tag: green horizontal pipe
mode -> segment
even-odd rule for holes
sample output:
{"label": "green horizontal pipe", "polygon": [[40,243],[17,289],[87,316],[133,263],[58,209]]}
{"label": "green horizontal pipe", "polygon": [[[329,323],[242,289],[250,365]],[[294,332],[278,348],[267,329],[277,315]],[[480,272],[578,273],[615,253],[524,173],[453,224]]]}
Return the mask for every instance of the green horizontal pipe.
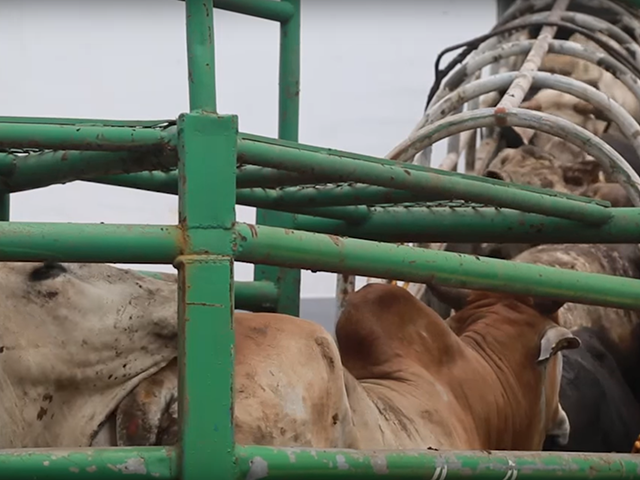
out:
{"label": "green horizontal pipe", "polygon": [[276,285],[272,282],[264,280],[259,281],[241,282],[235,282],[234,290],[235,292],[235,308],[250,311],[275,311],[278,298],[278,290]]}
{"label": "green horizontal pipe", "polygon": [[249,165],[240,165],[237,170],[236,185],[237,188],[272,188],[286,186],[309,185],[315,185],[332,181],[333,177],[304,176],[293,173]]}
{"label": "green horizontal pipe", "polygon": [[176,166],[176,157],[159,148],[148,152],[105,152],[83,151],[48,151],[23,155],[7,154],[0,154],[0,183],[5,191],[18,192],[74,181],[89,176],[100,176],[116,174],[123,172],[139,172],[147,170],[166,170]]}
{"label": "green horizontal pipe", "polygon": [[602,224],[608,221],[611,215],[608,209],[593,203],[584,203],[562,198],[549,190],[549,194],[531,192],[500,181],[493,184],[478,181],[462,174],[453,175],[444,175],[434,172],[409,169],[405,166],[393,165],[318,152],[287,146],[244,139],[238,141],[238,160],[244,163],[289,171],[301,174],[340,175],[340,180],[358,182],[419,193],[427,190],[435,194],[444,195],[448,198],[465,200],[578,221],[593,224]]}
{"label": "green horizontal pipe", "polygon": [[[306,208],[380,204],[438,200],[442,199],[443,195],[435,195],[428,191],[415,193],[368,185],[358,184],[286,188],[276,190],[265,188],[243,188],[244,176],[240,171],[237,176],[237,200],[238,204],[249,206],[259,206],[273,210],[283,210],[288,206],[294,206],[298,208]],[[89,182],[112,185],[171,194],[177,194],[177,174],[173,172],[166,173],[158,172],[146,172],[121,175],[104,176],[84,179]],[[256,180],[252,171],[247,183]]]}
{"label": "green horizontal pipe", "polygon": [[640,479],[640,456],[628,454],[602,454],[483,451],[364,451],[328,449],[276,448],[260,446],[239,446],[235,449],[241,479],[289,480],[299,479],[312,480],[370,480],[377,479],[410,480],[546,480],[551,479],[578,480]]}
{"label": "green horizontal pipe", "polygon": [[83,480],[87,479],[100,480],[147,478],[157,480],[177,480],[177,457],[174,448],[152,447],[130,447],[122,448],[65,450],[57,449],[15,450],[0,450],[0,477],[4,479],[19,480],[49,480],[71,479]]}
{"label": "green horizontal pipe", "polygon": [[253,0],[214,0],[214,8],[231,11],[237,13],[248,15],[264,19],[276,21],[283,23],[289,20],[295,12],[291,5],[283,1]]}
{"label": "green horizontal pipe", "polygon": [[169,149],[173,138],[174,126],[163,131],[150,128],[139,128],[108,126],[50,124],[0,123],[0,148],[10,149],[77,150],[121,151],[146,150],[153,148]]}
{"label": "green horizontal pipe", "polygon": [[175,119],[145,120],[122,120],[100,119],[78,118],[39,117],[9,116],[0,116],[0,124],[4,123],[27,124],[47,124],[70,125],[85,125],[123,127],[139,127],[154,128],[166,125],[171,125],[176,123]]}
{"label": "green horizontal pipe", "polygon": [[640,280],[599,274],[590,274],[562,269],[399,245],[347,238],[324,234],[236,223],[236,260],[240,261],[332,272],[347,272],[351,274],[416,282],[432,281],[447,286],[557,298],[571,302],[630,309],[640,309]]}
{"label": "green horizontal pipe", "polygon": [[[240,133],[239,142],[245,144],[257,143],[269,147],[279,147],[292,150],[319,154],[322,158],[327,157],[363,161],[371,164],[395,167],[401,166],[402,169],[412,172],[431,173],[444,177],[468,180],[474,182],[490,185],[505,186],[505,182],[496,179],[475,175],[465,174],[427,167],[418,164],[400,163],[393,160],[333,149],[326,148],[246,133]],[[581,203],[587,203],[608,206],[608,202],[580,196],[527,185],[513,184],[507,184],[508,187],[520,191],[525,191],[560,198],[574,200]],[[350,178],[347,182],[354,182]],[[336,172],[331,173],[335,176]]]}
{"label": "green horizontal pipe", "polygon": [[359,224],[349,224],[342,221],[296,214],[293,227],[299,230],[345,236],[363,239],[390,242],[438,242],[547,243],[640,243],[640,208],[611,208],[612,218],[607,224],[600,226],[591,226],[568,220],[554,218],[511,210],[490,208],[396,207],[382,208],[374,207],[369,210],[369,216]]}
{"label": "green horizontal pipe", "polygon": [[[272,282],[266,281],[251,281],[247,282],[239,281],[234,282],[235,304],[235,308],[250,311],[273,311],[276,305],[278,294],[277,286]],[[166,281],[170,281],[177,282],[177,276],[173,273],[143,270],[135,270],[140,274]]]}
{"label": "green horizontal pipe", "polygon": [[69,262],[171,264],[180,253],[182,238],[180,229],[172,225],[89,224],[85,223],[46,223],[0,222],[0,261],[38,261],[53,260]]}

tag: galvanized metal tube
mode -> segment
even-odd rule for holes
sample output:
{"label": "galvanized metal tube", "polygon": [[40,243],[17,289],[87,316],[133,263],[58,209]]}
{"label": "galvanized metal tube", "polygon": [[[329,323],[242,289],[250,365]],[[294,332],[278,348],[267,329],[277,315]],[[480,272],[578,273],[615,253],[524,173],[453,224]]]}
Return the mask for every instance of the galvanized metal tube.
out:
{"label": "galvanized metal tube", "polygon": [[[496,49],[488,52],[464,63],[450,75],[442,90],[443,94],[437,102],[433,102],[431,107],[418,124],[420,128],[433,119],[436,111],[442,109],[445,97],[450,97],[452,101],[451,93],[463,85],[467,85],[472,75],[501,58],[506,58],[527,53],[533,44],[534,40],[528,40],[508,43],[502,45]],[[640,102],[640,80],[624,65],[605,53],[597,52],[577,43],[565,40],[552,40],[549,45],[549,53],[565,55],[587,61],[614,74],[636,97]]]}
{"label": "galvanized metal tube", "polygon": [[[530,88],[532,81],[532,73],[537,71],[542,61],[548,50],[550,40],[554,37],[558,27],[554,26],[544,26],[540,31],[538,37],[526,57],[518,73],[518,75],[501,99],[495,109],[509,109],[519,107],[524,97]],[[554,4],[551,10],[545,18],[546,20],[556,22],[560,19],[561,15],[568,7],[570,0],[555,0]]]}
{"label": "galvanized metal tube", "polygon": [[265,19],[281,22],[286,22],[294,15],[295,11],[289,3],[282,1],[248,0],[215,0],[214,7],[221,9]]}
{"label": "galvanized metal tube", "polygon": [[[516,188],[504,182],[489,184],[472,180],[472,176],[450,173],[446,175],[416,170],[407,166],[386,165],[381,162],[377,163],[353,160],[335,155],[331,155],[246,140],[240,140],[239,145],[239,158],[247,163],[305,174],[313,173],[324,174],[340,174],[344,180],[356,181],[391,188],[401,189],[416,193],[428,191],[433,194],[520,210],[590,223],[600,224],[609,220],[610,214],[607,209],[593,204],[583,204],[558,198],[550,190],[548,195],[535,193]],[[443,138],[458,129],[462,131],[487,125],[493,121],[493,109],[483,109],[476,112],[464,112],[464,121],[456,117],[434,124],[438,128],[430,130],[428,135],[421,137],[424,144],[414,150],[414,154],[426,146],[426,142],[435,143],[435,137]],[[612,148],[608,147],[613,153],[618,154]]]}
{"label": "galvanized metal tube", "polygon": [[429,281],[448,286],[562,299],[570,302],[629,309],[640,309],[640,280],[599,274],[588,274],[564,269],[527,264],[462,254],[347,238],[323,234],[237,223],[235,227],[236,235],[236,259],[240,261],[269,264],[331,272],[347,272],[351,274],[393,279],[422,283]]}
{"label": "galvanized metal tube", "polygon": [[571,480],[614,479],[631,479],[640,478],[640,456],[628,454],[594,454],[545,452],[463,451],[417,451],[413,450],[397,451],[366,451],[327,449],[278,448],[259,446],[243,446],[237,445],[236,455],[242,479],[291,480],[304,478],[310,480],[371,480],[381,478],[404,480],[444,479],[451,480],[507,480],[512,479],[543,480],[554,478]]}
{"label": "galvanized metal tube", "polygon": [[45,480],[58,480],[64,478],[104,480],[128,478],[147,478],[157,480],[177,480],[178,475],[176,450],[171,447],[130,447],[126,448],[89,448],[72,450],[66,449],[22,449],[0,450],[0,474],[3,478],[19,480],[31,480],[35,478]]}
{"label": "galvanized metal tube", "polygon": [[215,113],[217,108],[215,66],[215,55],[213,23],[213,0],[185,0],[186,16],[187,54],[189,91],[190,111],[201,110]]}
{"label": "galvanized metal tube", "polygon": [[[571,122],[559,117],[545,113],[521,108],[508,110],[497,115],[494,109],[486,108],[451,116],[425,127],[398,147],[399,155],[411,157],[426,147],[450,135],[461,131],[488,126],[496,123],[513,126],[534,129],[562,139],[582,149],[600,163],[607,172],[611,169],[612,161],[618,168],[611,171],[616,181],[622,184],[634,205],[640,205],[640,178],[621,155],[608,144],[585,129]],[[536,213],[545,213],[540,211],[525,210],[512,204],[503,206]],[[561,217],[578,220],[577,218]],[[470,200],[477,200],[466,197]]]}
{"label": "galvanized metal tube", "polygon": [[147,151],[154,148],[170,150],[175,129],[171,128],[160,130],[148,128],[115,127],[84,125],[58,125],[11,123],[0,123],[0,148],[9,149],[31,148],[46,150],[74,150],[123,151]]}
{"label": "galvanized metal tube", "polygon": [[[604,113],[608,113],[608,119],[616,124],[636,149],[640,152],[640,126],[627,110],[595,88],[567,76],[552,74],[545,72],[531,72],[533,86],[552,89],[572,95],[591,104]],[[458,105],[492,90],[504,88],[511,82],[516,72],[510,72],[492,76],[488,78],[467,84],[458,91],[443,100],[443,108],[435,111],[431,121],[436,121],[456,111]],[[609,161],[604,167],[608,170],[614,171],[622,166],[613,161]],[[637,174],[624,158],[621,158],[625,164],[623,170],[630,175]]]}
{"label": "galvanized metal tube", "polygon": [[640,208],[611,208],[612,218],[607,224],[597,227],[585,225],[575,222],[505,209],[458,207],[398,207],[370,207],[368,219],[357,225],[346,223],[338,220],[324,219],[306,215],[296,215],[294,229],[377,241],[394,242],[468,242],[471,237],[474,242],[503,243],[605,243],[640,243]]}
{"label": "galvanized metal tube", "polygon": [[38,223],[6,222],[0,224],[0,261],[37,261],[54,260],[70,262],[169,264],[178,256],[182,234],[176,226],[170,225],[89,224],[83,223]]}

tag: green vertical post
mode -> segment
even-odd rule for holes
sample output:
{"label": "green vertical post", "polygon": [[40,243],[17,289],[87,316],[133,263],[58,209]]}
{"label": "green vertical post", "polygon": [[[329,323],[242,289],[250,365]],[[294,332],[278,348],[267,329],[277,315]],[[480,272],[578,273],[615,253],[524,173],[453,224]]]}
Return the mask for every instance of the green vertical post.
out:
{"label": "green vertical post", "polygon": [[10,221],[10,193],[0,193],[0,221]]}
{"label": "green vertical post", "polygon": [[[279,70],[279,122],[278,135],[280,139],[298,142],[299,118],[300,64],[300,0],[279,0],[290,4],[295,12],[288,21],[281,23],[280,31]],[[254,281],[266,280],[274,282],[278,287],[279,293],[276,311],[296,316],[299,316],[301,270],[259,265],[254,266]],[[295,216],[291,214],[260,209],[256,210],[256,224],[287,228],[292,228]]]}
{"label": "green vertical post", "polygon": [[235,195],[238,122],[236,116],[220,116],[215,113],[215,80],[213,34],[213,0],[186,0],[190,113],[181,115],[178,120],[179,223],[183,233],[181,252],[175,263],[178,269],[179,367],[179,401],[181,428],[179,456],[179,479],[184,480],[198,480],[205,478],[236,479],[233,421],[233,354],[234,338],[232,321],[234,292],[233,281],[232,227],[235,220]]}

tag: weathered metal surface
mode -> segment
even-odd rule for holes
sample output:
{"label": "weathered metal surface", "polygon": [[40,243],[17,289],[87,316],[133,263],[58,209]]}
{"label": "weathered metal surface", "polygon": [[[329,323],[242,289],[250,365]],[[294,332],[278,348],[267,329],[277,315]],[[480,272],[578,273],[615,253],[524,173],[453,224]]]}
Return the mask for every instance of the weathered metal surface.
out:
{"label": "weathered metal surface", "polygon": [[150,264],[171,263],[179,253],[180,230],[174,225],[89,224],[77,223],[47,223],[8,222],[0,224],[0,261],[35,261],[54,260],[71,262],[132,263]]}
{"label": "weathered metal surface", "polygon": [[216,112],[216,97],[215,56],[213,22],[213,0],[206,0],[199,2],[186,0],[185,4],[186,16],[187,58],[189,103],[191,111],[202,110],[210,112]]}
{"label": "weathered metal surface", "polygon": [[285,22],[295,15],[295,11],[290,4],[284,1],[246,0],[215,0],[214,7],[220,9],[280,22]]}
{"label": "weathered metal surface", "polygon": [[[301,11],[300,6],[300,0],[279,0],[278,4],[287,5],[292,13],[287,20],[280,25],[279,63],[278,118],[278,138],[297,143],[299,130],[300,60]],[[300,309],[300,294],[301,272],[297,270],[265,265],[254,265],[254,279],[274,282],[278,286],[279,296],[277,307],[278,312],[298,316]],[[291,227],[294,218],[291,214],[275,211],[265,210],[258,208],[256,212],[256,224],[287,228]]]}
{"label": "weathered metal surface", "polygon": [[102,480],[147,478],[158,480],[173,480],[178,478],[177,457],[174,448],[150,447],[91,449],[64,450],[60,449],[10,450],[0,450],[0,471],[3,478],[19,480],[45,479],[56,480],[65,478]]}
{"label": "weathered metal surface", "polygon": [[468,242],[471,236],[475,242],[506,243],[640,243],[640,208],[612,208],[612,218],[607,224],[600,226],[590,226],[571,221],[511,210],[488,207],[471,208],[467,207],[453,208],[449,207],[400,206],[396,207],[373,207],[369,209],[369,218],[355,225],[340,221],[297,214],[294,228],[298,230],[323,233],[377,241],[396,242]]}
{"label": "weathered metal surface", "polygon": [[235,227],[236,235],[236,260],[334,272],[348,271],[353,274],[423,283],[430,281],[449,286],[563,299],[569,302],[633,309],[640,309],[640,280],[597,274],[586,274],[570,270],[519,263],[476,256],[340,237],[323,234],[237,223]]}
{"label": "weathered metal surface", "polygon": [[130,173],[151,170],[163,170],[174,168],[177,164],[177,159],[174,152],[168,152],[162,149],[156,149],[148,152],[102,152],[80,151],[46,151],[38,153],[18,154],[0,153],[0,184],[6,191],[17,192],[48,186],[54,184],[60,184],[90,177],[112,175],[124,172]]}
{"label": "weathered metal surface", "polygon": [[534,453],[491,451],[394,451],[364,451],[320,449],[294,449],[251,446],[236,446],[236,455],[242,478],[249,479],[284,480],[303,479],[344,479],[353,480],[381,478],[412,480],[430,479],[435,480],[513,480],[517,479],[546,480],[553,478],[576,480],[609,479],[640,479],[640,456],[628,454],[589,455],[583,454]]}
{"label": "weathered metal surface", "polygon": [[[236,309],[252,311],[257,311],[268,312],[274,310],[277,302],[278,291],[276,287],[273,283],[266,281],[254,282],[234,281],[234,305]],[[164,272],[140,270],[135,270],[139,273],[166,281],[169,279]]]}
{"label": "weathered metal surface", "polygon": [[108,126],[48,124],[0,123],[0,149],[21,149],[82,150],[117,151],[146,151],[152,149],[162,149],[171,150],[175,128],[171,127],[161,130],[157,129]]}
{"label": "weathered metal surface", "polygon": [[[211,471],[213,464],[219,478],[235,478],[233,413],[233,387],[234,343],[233,324],[234,296],[232,244],[235,215],[235,188],[237,132],[237,116],[218,116],[197,110],[204,104],[192,103],[193,113],[181,115],[178,122],[179,223],[182,233],[180,254],[174,263],[178,269],[178,349],[180,441],[180,480],[200,480],[204,472]],[[187,0],[187,23],[195,15],[208,18],[208,25],[199,18],[191,28],[209,28],[213,21],[211,1]],[[208,53],[198,50],[203,55],[190,57],[189,64],[206,63],[209,58]],[[206,99],[192,96],[201,103]],[[200,89],[202,85],[197,84],[191,88]],[[196,70],[203,71],[202,64]]]}
{"label": "weathered metal surface", "polygon": [[[608,209],[589,203],[584,204],[555,197],[555,192],[549,191],[549,195],[531,193],[522,189],[515,189],[507,183],[496,181],[492,186],[486,182],[465,181],[464,176],[448,171],[446,175],[380,163],[360,161],[342,157],[245,140],[239,142],[239,159],[246,163],[300,173],[316,172],[320,174],[340,173],[345,181],[351,180],[389,188],[395,188],[417,193],[427,190],[451,198],[478,202],[540,214],[597,224],[605,223],[611,218]],[[421,146],[434,142],[444,128],[451,133],[484,126],[493,122],[493,109],[481,109],[462,119],[445,119],[422,130]],[[608,154],[620,156],[612,148],[601,142],[592,148],[599,153],[604,149]],[[537,120],[542,121],[549,115],[528,111]],[[513,122],[531,126],[520,117],[516,117]],[[550,133],[555,132],[551,127],[545,126]],[[575,129],[575,125],[565,122]],[[422,148],[416,148],[415,154]]]}

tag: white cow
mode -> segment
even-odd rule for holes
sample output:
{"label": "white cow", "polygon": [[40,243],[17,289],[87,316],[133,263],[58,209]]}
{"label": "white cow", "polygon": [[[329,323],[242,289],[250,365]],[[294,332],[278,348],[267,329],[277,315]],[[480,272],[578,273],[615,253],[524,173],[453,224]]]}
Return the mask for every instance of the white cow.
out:
{"label": "white cow", "polygon": [[[0,329],[0,448],[60,447],[73,448],[94,445],[115,445],[110,424],[121,401],[149,377],[165,367],[177,357],[177,301],[176,284],[104,264],[0,263],[0,309],[2,316]],[[176,399],[166,399],[168,404]]]}

